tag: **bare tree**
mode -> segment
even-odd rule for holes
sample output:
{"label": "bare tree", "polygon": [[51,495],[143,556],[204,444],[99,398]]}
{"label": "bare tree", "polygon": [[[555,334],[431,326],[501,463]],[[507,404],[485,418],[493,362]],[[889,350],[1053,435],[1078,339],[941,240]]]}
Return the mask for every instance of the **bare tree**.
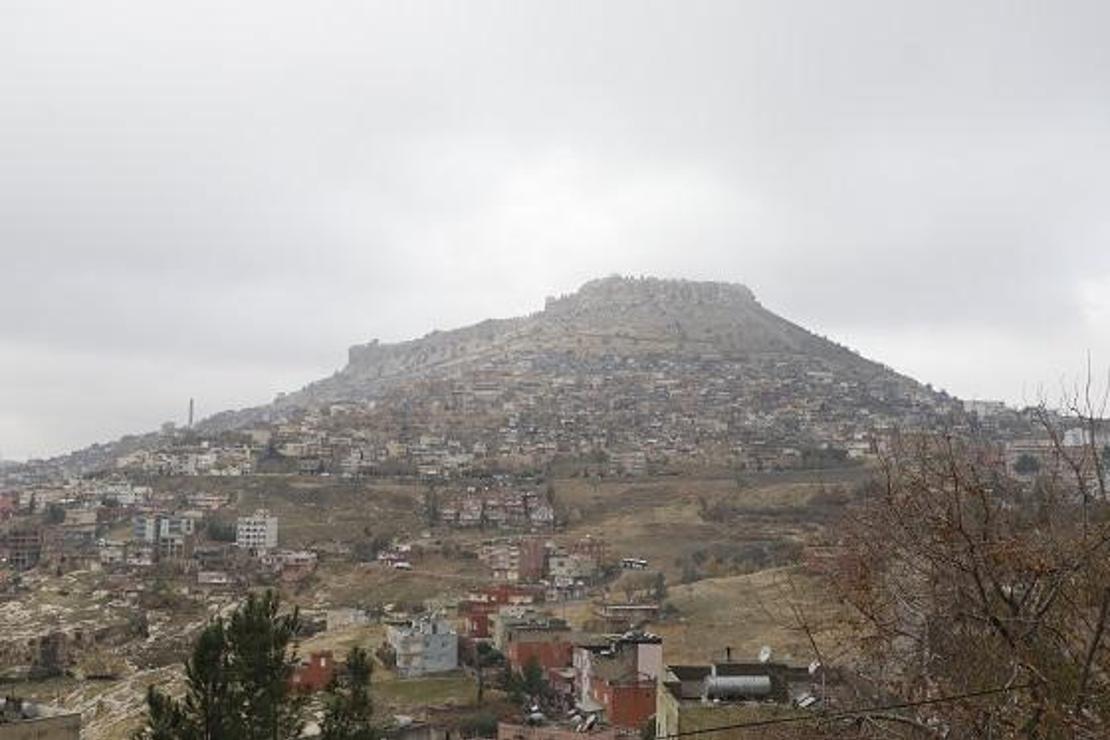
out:
{"label": "bare tree", "polygon": [[[911,716],[870,717],[864,725],[899,735],[894,724],[905,724],[906,731],[946,737],[1106,737],[1110,730],[1110,657],[1105,634],[1110,606],[1110,509],[1102,499],[1092,498],[1088,465],[1068,466],[1073,476],[1045,475],[1032,482],[1011,478],[996,447],[945,436],[918,436],[900,439],[883,459],[881,489],[850,516],[842,536],[843,553],[828,570],[834,587],[852,609],[859,653],[858,674],[879,692],[909,702],[1005,689],[970,701],[951,701],[919,707]],[[1063,446],[1061,435],[1054,428],[1049,432],[1060,454],[1087,455]]]}

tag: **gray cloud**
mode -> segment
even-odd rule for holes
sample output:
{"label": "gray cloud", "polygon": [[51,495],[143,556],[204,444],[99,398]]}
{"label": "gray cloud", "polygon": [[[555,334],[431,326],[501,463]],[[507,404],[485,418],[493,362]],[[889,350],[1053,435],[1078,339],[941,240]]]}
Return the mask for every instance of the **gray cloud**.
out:
{"label": "gray cloud", "polygon": [[544,294],[570,291],[585,279],[615,271],[745,281],[771,309],[955,393],[1021,400],[1078,368],[1087,350],[1110,362],[1110,342],[1100,330],[1110,316],[1110,219],[1102,206],[1110,192],[1110,54],[1102,37],[1110,11],[1099,2],[619,2],[595,3],[472,2],[170,3],[130,0],[77,3],[37,0],[0,8],[0,451],[10,456],[51,453],[179,417],[190,394],[208,411],[260,402],[341,366],[346,346],[375,336],[390,340],[538,308]]}

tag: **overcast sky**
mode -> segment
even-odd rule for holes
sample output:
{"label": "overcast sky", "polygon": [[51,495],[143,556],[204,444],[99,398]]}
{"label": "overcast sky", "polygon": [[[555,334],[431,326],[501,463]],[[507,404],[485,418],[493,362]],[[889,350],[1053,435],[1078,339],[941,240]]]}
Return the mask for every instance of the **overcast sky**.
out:
{"label": "overcast sky", "polygon": [[46,455],[183,418],[191,395],[201,414],[263,402],[341,367],[348,345],[376,337],[395,340],[540,308],[545,295],[571,291],[587,279],[615,272],[744,282],[769,309],[959,396],[1029,400],[1077,376],[1089,350],[1097,367],[1110,365],[1110,6],[1107,2],[871,1],[478,2],[47,0],[5,0],[0,11],[0,453],[9,458]]}

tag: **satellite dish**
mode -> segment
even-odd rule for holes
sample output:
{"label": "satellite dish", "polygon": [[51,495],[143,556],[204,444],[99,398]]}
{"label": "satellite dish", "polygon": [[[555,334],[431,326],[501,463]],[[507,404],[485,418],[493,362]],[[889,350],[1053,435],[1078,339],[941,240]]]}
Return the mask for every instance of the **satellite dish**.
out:
{"label": "satellite dish", "polygon": [[818,670],[822,667],[820,661],[814,660],[809,664],[808,671],[811,676],[816,674]]}
{"label": "satellite dish", "polygon": [[758,657],[760,663],[766,663],[770,661],[773,653],[772,648],[768,646],[763,646],[760,650]]}

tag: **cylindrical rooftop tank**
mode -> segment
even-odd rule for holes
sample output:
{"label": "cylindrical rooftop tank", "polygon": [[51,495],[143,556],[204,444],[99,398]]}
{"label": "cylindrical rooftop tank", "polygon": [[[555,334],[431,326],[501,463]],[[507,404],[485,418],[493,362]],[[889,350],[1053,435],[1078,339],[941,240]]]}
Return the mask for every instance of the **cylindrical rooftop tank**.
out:
{"label": "cylindrical rooftop tank", "polygon": [[764,675],[745,675],[741,676],[710,676],[706,678],[706,699],[727,699],[760,698],[770,696],[772,692],[772,682],[770,676]]}

